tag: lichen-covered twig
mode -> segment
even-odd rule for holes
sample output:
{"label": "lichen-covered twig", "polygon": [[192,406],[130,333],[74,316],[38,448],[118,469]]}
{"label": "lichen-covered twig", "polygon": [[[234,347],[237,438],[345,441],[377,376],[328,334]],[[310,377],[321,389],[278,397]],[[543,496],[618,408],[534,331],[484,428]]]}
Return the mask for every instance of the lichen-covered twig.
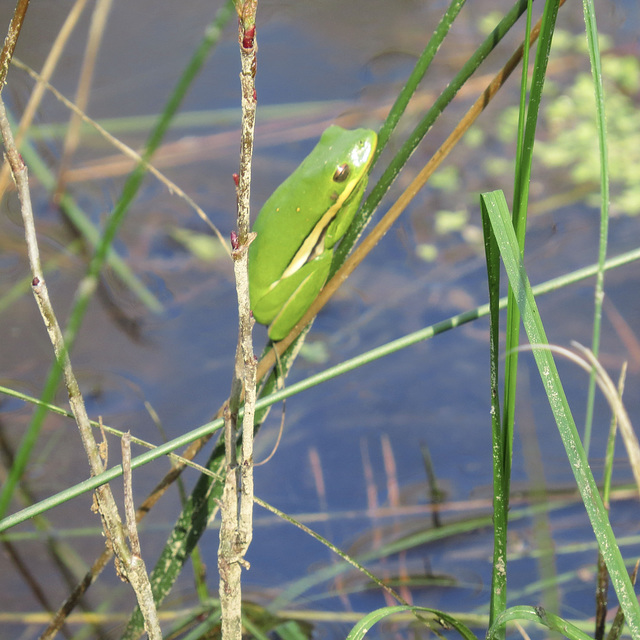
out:
{"label": "lichen-covered twig", "polygon": [[[257,46],[255,38],[255,16],[258,0],[236,0],[239,19],[239,38],[241,58],[242,120],[240,168],[237,178],[237,233],[232,236],[232,253],[238,298],[239,318],[239,336],[230,398],[224,409],[225,427],[225,482],[220,506],[221,522],[218,564],[220,579],[220,600],[222,615],[222,640],[242,640],[241,582],[242,567],[249,568],[245,558],[252,536],[253,490],[253,429],[256,394],[256,360],[253,352],[252,335],[253,320],[250,312],[248,278],[248,248],[251,241],[249,210],[251,170],[256,104],[255,81]],[[238,412],[244,392],[244,410],[241,453],[238,461]]]}

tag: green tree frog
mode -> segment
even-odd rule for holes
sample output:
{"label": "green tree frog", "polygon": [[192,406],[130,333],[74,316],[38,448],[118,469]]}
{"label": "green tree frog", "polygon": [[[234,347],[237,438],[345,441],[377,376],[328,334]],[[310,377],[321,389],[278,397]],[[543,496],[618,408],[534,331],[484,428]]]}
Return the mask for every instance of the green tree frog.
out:
{"label": "green tree frog", "polygon": [[330,270],[335,245],[343,236],[350,225],[362,199],[368,179],[368,171],[377,143],[377,133],[368,129],[347,130],[335,125],[327,129],[316,146],[300,165],[276,190],[263,206],[253,226],[256,237],[249,247],[249,274],[251,309],[256,320],[269,326],[269,337],[275,341],[283,339],[300,319],[324,286]]}

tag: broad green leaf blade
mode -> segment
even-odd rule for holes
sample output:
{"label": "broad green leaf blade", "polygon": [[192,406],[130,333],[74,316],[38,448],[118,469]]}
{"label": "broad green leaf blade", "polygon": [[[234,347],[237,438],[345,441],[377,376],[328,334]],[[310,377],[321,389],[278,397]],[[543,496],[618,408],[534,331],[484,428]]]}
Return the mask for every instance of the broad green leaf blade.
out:
{"label": "broad green leaf blade", "polygon": [[482,205],[491,222],[514,296],[519,308],[522,319],[547,395],[555,419],[573,472],[593,529],[633,637],[640,638],[640,607],[615,538],[578,434],[548,343],[522,259],[510,215],[504,195],[501,190],[481,195]]}
{"label": "broad green leaf blade", "polygon": [[510,475],[512,452],[512,429],[502,428],[499,394],[499,371],[500,343],[499,339],[500,255],[488,216],[483,213],[482,218],[488,281],[490,317],[490,389],[493,479],[493,501],[494,541],[492,571],[490,609],[490,625],[507,606],[507,537],[509,513]]}

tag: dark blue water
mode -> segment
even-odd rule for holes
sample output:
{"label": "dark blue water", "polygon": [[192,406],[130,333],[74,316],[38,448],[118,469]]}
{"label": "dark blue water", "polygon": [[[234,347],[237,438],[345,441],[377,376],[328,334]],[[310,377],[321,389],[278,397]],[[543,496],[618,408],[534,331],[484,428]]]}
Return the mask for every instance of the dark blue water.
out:
{"label": "dark blue water", "polygon": [[[441,514],[444,523],[490,514],[491,472],[487,322],[483,319],[376,362],[288,400],[283,439],[272,461],[256,470],[256,494],[357,555],[398,536],[431,527],[424,455],[427,449],[446,499],[457,505]],[[153,442],[174,437],[206,422],[228,395],[236,336],[235,290],[229,260],[200,261],[171,237],[174,228],[206,229],[192,211],[149,177],[122,230],[118,248],[164,305],[162,314],[151,314],[109,274],[105,282],[108,297],[94,300],[72,357],[92,416]],[[437,19],[442,7],[380,2],[265,4],[259,29],[258,116],[253,192],[255,210],[308,152],[328,121],[376,127]],[[475,194],[468,205],[455,195],[428,187],[317,319],[308,341],[322,345],[327,359],[321,365],[300,357],[289,383],[487,301],[482,249],[474,235],[480,226],[476,192],[510,184],[486,173],[474,155],[459,151],[451,161],[464,178],[459,190]],[[134,3],[114,8],[100,57],[88,112],[95,118],[157,113],[211,15],[210,3],[194,2],[176,24],[174,3],[154,1],[152,11]],[[415,603],[455,611],[486,611],[492,537],[486,528],[409,550],[408,559],[393,558],[375,571],[392,576],[405,564],[411,574],[450,577],[449,587],[425,586],[412,590]],[[229,114],[207,128],[188,123],[172,131],[171,141],[182,141],[193,152],[187,163],[172,153],[162,169],[199,202],[226,237],[235,226],[233,173],[237,170],[237,137],[203,138],[236,130],[236,115]],[[306,535],[259,510],[245,589],[251,598],[268,605],[272,595],[335,560],[331,553]],[[527,490],[537,464],[528,437],[538,442],[546,482],[553,488],[571,488],[572,477],[530,353],[522,355],[521,407],[512,466],[515,493]],[[575,204],[532,219],[527,266],[536,283],[593,262],[597,254],[597,210]],[[613,376],[629,357],[627,411],[638,417],[638,359],[633,357],[638,329],[638,269],[632,265],[607,276],[607,314],[603,325],[602,360]],[[27,290],[2,317],[7,339],[0,350],[4,383],[37,395],[50,361],[49,345]],[[74,425],[58,418],[48,421],[30,473],[30,484],[39,499],[87,476]],[[239,93],[235,26],[231,26],[185,101],[184,110],[217,112],[237,105]],[[590,344],[593,289],[588,281],[539,299],[541,313],[550,341],[566,346],[571,339]],[[367,611],[385,603],[377,591],[363,589],[363,579],[350,571],[345,582],[360,589],[345,601],[335,597],[332,582],[302,588],[287,606]],[[35,8],[17,54],[38,68],[64,16],[52,7]],[[514,548],[523,551],[511,568],[518,603],[538,604],[541,596],[518,593],[535,579],[538,563],[526,554],[538,545],[531,517],[514,523]],[[2,219],[3,254],[17,257],[0,265],[6,285],[27,274],[14,198],[9,196]],[[123,178],[112,175],[72,187],[95,221],[102,222],[119,196]],[[151,566],[179,510],[178,496],[171,491],[145,523],[142,545]],[[71,255],[48,277],[57,310],[65,319],[85,261]],[[575,541],[591,540],[584,511],[575,501],[550,519],[558,550]],[[46,257],[64,253],[71,237],[47,204],[38,213]],[[48,513],[55,528],[98,527],[87,497]],[[7,611],[40,610],[11,564],[3,560]],[[592,586],[574,578],[563,589],[563,614],[584,617],[592,614]],[[444,85],[472,43],[445,46],[424,90]],[[584,420],[586,376],[572,364],[559,363],[578,425]],[[73,96],[84,39],[76,36],[53,82],[68,95]],[[611,223],[611,255],[637,247],[638,223],[622,216]],[[446,126],[424,145],[381,208],[383,212],[448,132]],[[15,447],[31,415],[30,408],[8,401],[0,409]],[[600,472],[610,412],[599,398],[592,447],[595,474]],[[437,211],[465,206],[468,219],[462,230],[438,235],[434,221]],[[169,466],[158,461],[135,476],[136,498],[141,501]],[[274,446],[280,413],[275,409],[258,437],[256,459],[262,460]],[[213,526],[202,542],[211,591],[216,589],[217,530]],[[594,550],[561,554],[558,572],[575,570],[594,561]],[[613,513],[624,532],[634,533],[635,502],[616,504]],[[19,111],[30,86],[14,69],[16,80],[7,87],[13,108]],[[40,122],[63,121],[66,110],[49,98],[37,114]],[[88,564],[102,547],[94,530],[77,547]],[[25,542],[22,552],[45,566],[50,562],[40,542]],[[113,151],[90,137],[83,145],[82,156],[99,158]],[[95,603],[117,584],[111,568],[94,592]],[[417,257],[420,243],[433,243],[439,251],[433,263]],[[55,607],[67,591],[56,577],[47,587]],[[192,603],[191,578],[185,574],[175,591]],[[471,7],[458,28],[471,34],[477,17]],[[323,626],[325,637],[342,637],[349,624]],[[612,19],[631,47],[638,41],[623,21]],[[144,129],[120,135],[135,147],[145,139]],[[49,164],[55,166],[59,140],[47,140]],[[393,507],[383,514],[369,511],[374,488],[378,507]],[[290,104],[285,116],[259,108]],[[267,332],[256,327],[256,351],[260,351]],[[612,16],[633,10],[631,6],[611,5]],[[187,490],[195,483],[195,471],[183,474]],[[322,473],[323,492],[311,461],[317,459]],[[111,464],[119,461],[118,442],[112,442]],[[631,478],[622,459],[617,479]],[[564,20],[579,25],[575,6]],[[111,302],[129,322],[113,316]],[[390,144],[396,149],[406,131]],[[312,111],[309,103],[327,102]],[[497,108],[482,117],[496,118]],[[296,131],[311,124],[303,137]]]}

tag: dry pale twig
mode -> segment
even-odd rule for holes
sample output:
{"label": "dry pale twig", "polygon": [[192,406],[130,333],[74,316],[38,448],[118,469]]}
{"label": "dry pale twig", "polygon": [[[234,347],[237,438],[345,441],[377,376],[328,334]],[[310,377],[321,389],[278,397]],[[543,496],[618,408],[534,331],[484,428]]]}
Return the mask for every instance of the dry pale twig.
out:
{"label": "dry pale twig", "polygon": [[[87,0],[77,0],[69,11],[55,38],[41,72],[42,78],[49,80],[56,68],[65,46],[85,7]],[[25,134],[31,124],[43,97],[45,88],[41,83],[34,88],[21,116],[19,126],[15,138],[17,147],[20,148]],[[9,178],[10,170],[6,163],[0,173],[0,195],[5,192]],[[15,58],[12,58],[12,63],[15,63]]]}
{"label": "dry pale twig", "polygon": [[[98,53],[112,4],[112,0],[99,0],[95,5],[88,37],[82,68],[79,79],[75,102],[80,111],[85,112],[89,99],[91,83]],[[82,122],[80,117],[74,113],[71,117],[63,146],[63,151],[58,170],[58,180],[54,195],[54,201],[58,202],[65,189],[65,174],[80,140],[80,129]]]}
{"label": "dry pale twig", "polygon": [[[17,150],[9,124],[4,103],[0,97],[0,127],[8,160],[17,186],[24,226],[29,260],[33,277],[32,289],[55,352],[56,357],[63,371],[71,409],[74,415],[89,462],[92,474],[97,475],[105,470],[92,430],[77,380],[74,375],[62,332],[49,297],[41,266],[31,203],[26,166]],[[107,544],[112,545],[126,577],[131,583],[140,604],[145,613],[145,627],[150,638],[158,639],[162,637],[152,597],[150,604],[147,595],[151,590],[146,573],[140,570],[138,559],[131,553],[127,545],[117,507],[109,486],[104,484],[94,493],[97,509],[100,513],[107,538]]]}
{"label": "dry pale twig", "polygon": [[0,92],[4,86],[8,73],[9,65],[12,59],[15,48],[29,4],[29,0],[18,0],[0,55]]}
{"label": "dry pale twig", "polygon": [[126,145],[79,109],[73,102],[69,100],[39,74],[18,59],[14,57],[13,64],[27,73],[41,85],[45,87],[63,104],[79,118],[92,127],[107,141],[138,165],[142,166],[167,187],[169,191],[185,201],[209,227],[217,236],[226,252],[229,253],[228,243],[201,207],[176,184],[161,172],[152,164],[143,158],[134,150]]}
{"label": "dry pale twig", "polygon": [[588,373],[595,371],[596,375],[596,383],[602,392],[616,418],[623,441],[625,445],[638,491],[640,494],[640,444],[634,430],[628,414],[615,385],[605,370],[589,349],[574,341],[571,345],[580,352],[582,356],[564,347],[556,345],[522,345],[519,350],[547,349],[555,353],[562,355],[579,366]]}
{"label": "dry pale twig", "polygon": [[[239,335],[230,397],[225,406],[225,481],[220,505],[221,521],[218,561],[220,580],[220,601],[222,617],[222,639],[227,640],[242,640],[242,614],[241,577],[242,567],[249,567],[244,557],[251,542],[253,526],[253,431],[256,395],[256,361],[253,350],[252,335],[253,319],[250,313],[248,267],[248,248],[251,241],[250,226],[250,187],[256,104],[255,81],[257,46],[255,38],[255,15],[258,0],[247,0],[243,3],[238,0],[239,36],[241,59],[242,120],[240,168],[237,184],[237,218],[238,234],[232,238],[233,256],[239,312]],[[244,392],[244,407],[241,460],[237,460],[238,414]]]}
{"label": "dry pale twig", "polygon": [[131,433],[126,431],[121,440],[123,475],[124,497],[125,514],[129,539],[132,553],[141,556],[141,548],[136,523],[135,510],[132,486],[131,447]]}

